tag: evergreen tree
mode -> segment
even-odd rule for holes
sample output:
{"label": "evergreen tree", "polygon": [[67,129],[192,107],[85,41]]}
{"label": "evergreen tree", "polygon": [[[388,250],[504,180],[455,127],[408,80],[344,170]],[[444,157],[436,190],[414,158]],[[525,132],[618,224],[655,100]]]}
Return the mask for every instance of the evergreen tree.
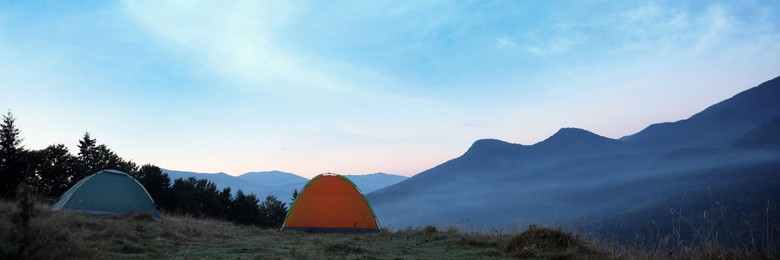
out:
{"label": "evergreen tree", "polygon": [[230,187],[225,187],[219,194],[218,202],[219,208],[219,217],[223,219],[229,219],[229,214],[231,203],[233,199],[231,191],[232,192]]}
{"label": "evergreen tree", "polygon": [[167,174],[163,173],[159,167],[149,164],[145,164],[138,171],[133,174],[137,181],[143,185],[157,205],[159,209],[169,209],[170,201],[171,180]]}
{"label": "evergreen tree", "polygon": [[90,174],[94,173],[99,170],[99,166],[96,149],[96,139],[90,138],[89,132],[86,132],[82,140],[79,140],[79,149],[78,158],[80,165],[79,171],[75,177],[79,180],[85,177]]}
{"label": "evergreen tree", "polygon": [[98,171],[106,169],[113,169],[122,171],[127,173],[131,173],[137,170],[137,166],[131,161],[125,161],[105,145],[101,144],[94,148],[95,161],[93,170]]}
{"label": "evergreen tree", "polygon": [[229,214],[229,219],[236,224],[247,225],[253,225],[264,226],[267,220],[261,209],[258,205],[259,201],[254,194],[245,195],[242,190],[238,190],[234,200],[231,203]]}
{"label": "evergreen tree", "polygon": [[286,203],[281,202],[273,195],[267,196],[265,201],[261,203],[260,207],[263,212],[265,216],[267,221],[263,227],[280,228],[284,222],[286,216],[287,210]]}
{"label": "evergreen tree", "polygon": [[171,202],[173,211],[182,214],[187,214],[195,216],[208,217],[220,217],[221,208],[220,205],[220,194],[215,184],[205,179],[197,179],[193,176],[186,179],[177,178],[174,182],[171,188],[171,192],[172,198]]}
{"label": "evergreen tree", "polygon": [[89,133],[87,131],[82,140],[79,141],[79,153],[80,171],[79,176],[76,176],[79,180],[88,175],[104,169],[113,169],[122,171],[128,173],[132,173],[138,169],[137,165],[131,161],[125,161],[104,144],[97,145],[96,139],[90,137]]}
{"label": "evergreen tree", "polygon": [[42,150],[27,152],[27,164],[36,170],[33,178],[28,181],[37,193],[43,196],[50,197],[57,197],[61,195],[73,184],[77,181],[74,177],[78,169],[78,165],[77,158],[71,154],[65,145],[60,144],[51,145]]}
{"label": "evergreen tree", "polygon": [[299,190],[295,189],[292,195],[291,201],[291,205],[292,205],[299,195],[298,191]]}
{"label": "evergreen tree", "polygon": [[9,110],[7,114],[2,116],[2,123],[0,123],[0,196],[7,198],[13,197],[17,187],[18,183],[24,179],[24,171],[21,158],[23,149],[21,145],[20,131],[15,124],[15,119]]}
{"label": "evergreen tree", "polygon": [[188,214],[193,215],[192,212],[198,210],[194,208],[196,208],[197,202],[195,196],[191,195],[194,193],[196,180],[193,176],[185,180],[181,178],[175,179],[171,188],[171,202],[170,206],[172,211],[181,214]]}

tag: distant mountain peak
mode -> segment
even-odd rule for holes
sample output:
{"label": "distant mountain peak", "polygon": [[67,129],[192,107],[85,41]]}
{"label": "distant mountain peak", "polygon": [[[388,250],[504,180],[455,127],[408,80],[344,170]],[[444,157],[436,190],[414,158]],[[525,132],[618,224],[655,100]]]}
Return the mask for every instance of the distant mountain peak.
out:
{"label": "distant mountain peak", "polygon": [[536,150],[556,153],[566,151],[571,152],[575,151],[580,152],[586,151],[590,152],[601,151],[617,151],[621,149],[622,141],[617,140],[598,135],[586,130],[578,128],[561,128],[560,130],[545,140],[531,146]]}
{"label": "distant mountain peak", "polygon": [[474,142],[464,155],[469,155],[491,153],[502,153],[514,151],[525,146],[522,145],[509,143],[501,140],[495,139],[481,139]]}
{"label": "distant mountain peak", "polygon": [[279,171],[274,171],[252,172],[245,173],[236,177],[241,179],[254,182],[260,184],[283,185],[294,183],[305,182],[309,179],[291,173]]}
{"label": "distant mountain peak", "polygon": [[595,136],[599,136],[587,130],[579,128],[570,127],[566,127],[558,130],[552,137],[556,137],[560,138],[562,137],[566,138],[571,137],[576,137]]}
{"label": "distant mountain peak", "polygon": [[579,142],[591,140],[602,140],[606,139],[613,140],[608,138],[604,137],[583,129],[577,128],[562,128],[554,134],[545,140],[536,144],[549,144],[556,143],[554,144],[566,143]]}

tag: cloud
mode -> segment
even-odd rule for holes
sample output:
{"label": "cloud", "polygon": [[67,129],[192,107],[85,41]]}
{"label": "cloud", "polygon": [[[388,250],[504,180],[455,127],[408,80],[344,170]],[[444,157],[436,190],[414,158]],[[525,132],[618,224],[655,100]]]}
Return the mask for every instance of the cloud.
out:
{"label": "cloud", "polygon": [[725,7],[720,4],[712,4],[701,7],[682,8],[674,6],[665,6],[652,3],[619,13],[610,23],[617,25],[613,33],[619,44],[618,50],[636,53],[663,53],[673,55],[708,55],[714,51],[719,51],[751,41],[754,37],[741,37],[737,34],[742,33],[748,35],[760,35],[761,21],[754,18],[761,15],[744,15],[737,17],[735,11],[739,9],[733,6]]}
{"label": "cloud", "polygon": [[125,10],[162,39],[189,51],[199,60],[224,77],[232,80],[240,86],[270,90],[290,89],[301,90],[311,89],[330,90],[338,90],[343,87],[339,81],[317,67],[318,61],[304,58],[292,53],[276,40],[281,32],[283,25],[296,14],[295,3],[284,1],[272,1],[202,2],[198,1],[184,2],[157,1],[153,2],[125,1]]}
{"label": "cloud", "polygon": [[559,35],[542,41],[536,44],[530,43],[523,46],[523,50],[529,53],[539,56],[544,56],[560,54],[567,52],[574,46],[578,44],[578,40],[568,36]]}
{"label": "cloud", "polygon": [[699,25],[700,27],[696,41],[695,48],[698,51],[702,51],[710,49],[722,42],[731,34],[737,23],[736,19],[719,5],[714,5],[709,7],[704,15],[700,18]]}
{"label": "cloud", "polygon": [[651,4],[644,5],[624,12],[620,15],[624,17],[630,22],[640,22],[644,21],[653,20],[659,15],[660,9],[658,5],[654,3],[649,3]]}
{"label": "cloud", "polygon": [[505,35],[501,35],[503,36],[497,38],[496,41],[498,48],[502,49],[509,48],[513,48],[517,46],[517,43],[511,38]]}

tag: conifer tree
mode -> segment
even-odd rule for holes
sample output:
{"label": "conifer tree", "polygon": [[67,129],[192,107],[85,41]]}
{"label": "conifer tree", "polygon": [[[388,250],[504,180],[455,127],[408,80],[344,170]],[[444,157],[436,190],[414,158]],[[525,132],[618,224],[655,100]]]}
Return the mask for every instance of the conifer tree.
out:
{"label": "conifer tree", "polygon": [[261,203],[260,207],[264,214],[267,220],[265,227],[278,228],[283,224],[286,216],[287,210],[286,203],[280,201],[273,195],[266,196],[266,200]]}
{"label": "conifer tree", "polygon": [[218,203],[220,211],[219,212],[219,217],[225,219],[229,219],[229,215],[232,199],[232,191],[230,187],[225,187],[219,194]]}
{"label": "conifer tree", "polygon": [[258,205],[259,201],[254,194],[245,195],[242,190],[239,189],[236,194],[235,199],[231,202],[229,218],[235,224],[264,226],[267,222],[267,218],[262,210]]}
{"label": "conifer tree", "polygon": [[71,154],[66,146],[62,144],[51,145],[42,150],[31,152],[29,157],[37,157],[38,164],[33,166],[37,174],[36,178],[31,182],[37,193],[44,196],[57,197],[61,195],[73,184],[78,181],[75,177],[78,167],[77,158]]}
{"label": "conifer tree", "polygon": [[82,140],[79,140],[79,149],[78,158],[80,165],[79,173],[77,173],[76,179],[79,180],[86,176],[95,172],[98,170],[98,161],[96,149],[96,139],[90,138],[89,132],[86,132]]}
{"label": "conifer tree", "polygon": [[23,149],[21,145],[20,130],[16,128],[15,121],[16,119],[9,110],[7,114],[2,116],[2,123],[0,123],[0,196],[7,198],[13,197],[19,182],[24,179],[24,170],[21,164],[21,157]]}
{"label": "conifer tree", "polygon": [[168,209],[170,205],[170,199],[171,181],[169,176],[163,172],[158,166],[147,164],[141,167],[134,175],[137,181],[143,185],[154,201],[157,205],[159,209]]}
{"label": "conifer tree", "polygon": [[294,202],[297,198],[299,195],[299,193],[297,189],[295,189],[292,195],[291,200],[291,204],[294,203]]}

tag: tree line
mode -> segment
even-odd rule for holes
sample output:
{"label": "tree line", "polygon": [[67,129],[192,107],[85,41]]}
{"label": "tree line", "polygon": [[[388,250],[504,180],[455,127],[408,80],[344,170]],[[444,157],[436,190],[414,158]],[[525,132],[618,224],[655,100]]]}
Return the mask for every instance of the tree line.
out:
{"label": "tree line", "polygon": [[157,166],[150,164],[139,166],[131,160],[123,159],[105,145],[100,143],[87,132],[79,142],[77,155],[73,155],[64,144],[54,144],[40,150],[26,149],[22,144],[21,133],[15,123],[15,119],[10,111],[3,116],[0,125],[0,197],[4,199],[13,199],[19,186],[24,185],[37,196],[51,201],[55,200],[76,183],[85,177],[104,169],[114,169],[128,173],[142,184],[154,200],[159,210],[170,213],[222,219],[228,220],[237,224],[277,228],[282,225],[287,211],[287,205],[273,196],[268,196],[262,203],[255,194],[246,194],[239,189],[234,194],[229,187],[219,190],[215,184],[205,179],[198,179],[191,177],[186,179],[178,178],[173,180]]}

